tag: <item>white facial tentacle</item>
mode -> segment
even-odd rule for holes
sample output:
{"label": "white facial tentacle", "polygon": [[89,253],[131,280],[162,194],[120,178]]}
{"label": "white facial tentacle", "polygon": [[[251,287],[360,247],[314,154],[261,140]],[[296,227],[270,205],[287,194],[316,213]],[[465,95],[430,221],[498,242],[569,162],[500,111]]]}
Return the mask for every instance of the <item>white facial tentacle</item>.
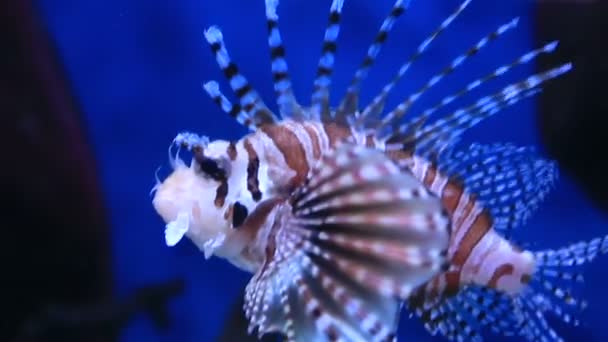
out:
{"label": "white facial tentacle", "polygon": [[178,214],[176,219],[166,224],[165,235],[165,239],[167,246],[172,247],[176,245],[183,237],[187,232],[189,228],[190,222],[190,216],[189,212],[185,211],[178,212]]}

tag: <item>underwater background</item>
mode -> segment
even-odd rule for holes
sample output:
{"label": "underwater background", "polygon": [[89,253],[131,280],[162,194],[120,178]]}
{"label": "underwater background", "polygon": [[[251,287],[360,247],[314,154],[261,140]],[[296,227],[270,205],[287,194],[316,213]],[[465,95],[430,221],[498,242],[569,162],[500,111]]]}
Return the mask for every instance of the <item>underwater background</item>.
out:
{"label": "underwater background", "polygon": [[[177,133],[186,130],[206,135],[213,139],[237,139],[246,133],[245,129],[218,108],[202,90],[202,82],[215,79],[227,90],[227,86],[202,33],[209,25],[219,25],[231,56],[271,108],[275,108],[270,69],[263,0],[90,0],[84,1],[38,0],[46,27],[57,45],[77,99],[85,116],[85,122],[99,167],[106,205],[110,214],[114,287],[118,294],[127,294],[146,284],[182,277],[186,280],[186,291],[170,303],[172,325],[168,331],[158,332],[145,315],[137,316],[121,334],[121,341],[211,341],[216,339],[250,276],[218,258],[207,259],[186,239],[174,248],[165,247],[164,224],[152,209],[150,191],[155,183],[154,173],[160,165],[160,179],[168,174],[167,148]],[[480,1],[473,2],[406,75],[392,94],[386,108],[391,108],[485,35],[515,17],[521,17],[518,28],[493,43],[417,102],[414,111],[423,109],[477,77],[539,45],[533,38],[534,5],[530,0]],[[532,249],[555,248],[580,240],[608,234],[608,219],[595,208],[566,173],[562,173],[556,187],[530,221],[516,233],[517,240],[529,242]],[[279,7],[280,25],[296,95],[303,104],[309,100],[331,0],[283,0]],[[363,87],[362,103],[369,101],[415,49],[460,3],[453,0],[416,0],[396,25]],[[345,0],[333,82],[332,103],[337,103],[392,4],[392,0]],[[508,109],[471,130],[460,146],[472,142],[511,142],[521,145],[540,145],[535,99],[530,99]],[[607,278],[608,256],[603,256],[586,267],[586,297],[590,303],[579,327],[568,327],[555,320],[550,320],[566,340],[608,341],[604,323],[608,314]],[[462,105],[535,71],[534,63],[518,68],[499,81],[493,82],[457,104]],[[432,341],[420,323],[403,313],[399,335],[402,340]]]}

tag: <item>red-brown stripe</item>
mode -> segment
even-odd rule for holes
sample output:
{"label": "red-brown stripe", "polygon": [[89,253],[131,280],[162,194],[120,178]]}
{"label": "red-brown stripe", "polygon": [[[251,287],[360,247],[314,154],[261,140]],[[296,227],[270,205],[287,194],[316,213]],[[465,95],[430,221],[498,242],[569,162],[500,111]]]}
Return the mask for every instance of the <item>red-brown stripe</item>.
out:
{"label": "red-brown stripe", "polygon": [[224,205],[226,197],[228,193],[228,184],[226,179],[225,179],[223,180],[222,180],[216,191],[216,196],[214,200],[214,203],[216,207],[221,207]]}
{"label": "red-brown stripe", "polygon": [[224,215],[224,219],[227,220],[231,218],[233,214],[234,206],[234,204],[230,204],[227,210],[225,211]]}
{"label": "red-brown stripe", "polygon": [[412,293],[408,299],[409,307],[411,308],[422,307],[424,303],[425,299],[425,290],[428,285],[429,287],[429,283],[426,284],[418,288],[413,292]]}
{"label": "red-brown stripe", "polygon": [[262,131],[270,137],[283,156],[289,168],[296,172],[296,175],[291,180],[292,186],[297,186],[303,183],[309,170],[309,165],[308,165],[304,148],[295,134],[290,130],[279,125],[266,125],[261,128]]}
{"label": "red-brown stripe", "polygon": [[313,128],[308,126],[309,125],[303,125],[304,128],[310,139],[312,143],[313,149],[313,155],[316,159],[320,158],[321,154],[320,144],[318,135],[317,134]]}
{"label": "red-brown stripe", "polygon": [[230,142],[227,148],[227,154],[231,160],[235,160],[237,156],[237,152],[236,147],[234,142]]}
{"label": "red-brown stripe", "polygon": [[[485,210],[477,215],[471,226],[465,234],[455,252],[452,262],[454,265],[463,266],[475,247],[491,227],[491,217]],[[463,216],[466,217],[473,206],[467,210],[465,210]],[[458,229],[464,229],[467,227],[459,227]]]}
{"label": "red-brown stripe", "polygon": [[436,171],[435,167],[429,165],[427,169],[426,174],[424,178],[423,183],[427,188],[430,188],[434,180],[436,175],[438,174]]}
{"label": "red-brown stripe", "polygon": [[323,127],[329,139],[330,144],[331,148],[335,146],[337,142],[346,139],[351,136],[350,131],[346,128],[342,126],[338,125],[334,123],[324,123]]}
{"label": "red-brown stripe", "polygon": [[[253,211],[249,214],[239,229],[240,232],[244,232],[252,239],[256,236],[259,230],[266,222],[268,216],[274,207],[285,200],[281,198],[275,198],[263,201],[257,205]],[[267,245],[265,250],[266,260],[267,262],[263,264],[259,274],[263,274],[270,260],[272,260],[276,251],[276,243],[275,238],[276,232],[272,231],[271,232],[268,237]]]}
{"label": "red-brown stripe", "polygon": [[500,278],[506,275],[510,275],[512,274],[514,270],[514,266],[511,264],[503,264],[497,268],[496,269],[493,274],[488,284],[489,288],[496,288],[499,280],[500,280]]}
{"label": "red-brown stripe", "polygon": [[241,230],[247,229],[248,230],[250,229],[256,231],[264,224],[269,214],[274,208],[274,207],[284,200],[280,198],[273,198],[275,199],[270,199],[260,202],[255,208],[247,217],[241,226]]}
{"label": "red-brown stripe", "polygon": [[432,299],[437,297],[439,295],[440,277],[443,275],[439,274],[441,275],[436,276],[431,280],[433,281],[426,286],[431,286],[431,290],[429,292],[428,297]]}
{"label": "red-brown stripe", "polygon": [[[462,196],[464,192],[463,186],[457,183],[457,181],[450,179],[447,183],[443,191],[441,196],[443,205],[450,214],[452,216],[455,211]],[[432,169],[434,174],[435,170],[430,167],[426,174],[428,175]]]}
{"label": "red-brown stripe", "polygon": [[259,167],[259,159],[255,150],[248,139],[245,139],[244,146],[246,150],[248,155],[247,176],[247,188],[250,193],[252,197],[255,201],[259,201],[261,198],[261,193],[259,187],[258,173]]}
{"label": "red-brown stripe", "polygon": [[443,295],[447,297],[450,297],[455,295],[459,292],[460,288],[460,271],[449,271],[451,272],[446,272],[444,276],[445,276],[446,285],[445,286]]}

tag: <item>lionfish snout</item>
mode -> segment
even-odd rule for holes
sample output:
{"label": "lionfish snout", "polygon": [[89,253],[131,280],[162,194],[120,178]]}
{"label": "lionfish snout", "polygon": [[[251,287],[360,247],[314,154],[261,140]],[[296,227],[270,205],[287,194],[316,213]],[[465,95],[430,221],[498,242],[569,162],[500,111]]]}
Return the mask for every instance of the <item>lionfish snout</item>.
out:
{"label": "lionfish snout", "polygon": [[187,235],[197,245],[202,244],[221,233],[228,225],[222,210],[213,204],[215,190],[210,181],[196,174],[192,168],[179,165],[163,182],[157,185],[153,200],[153,205],[156,211],[167,224],[165,234],[167,245],[172,246],[179,242],[183,236]]}

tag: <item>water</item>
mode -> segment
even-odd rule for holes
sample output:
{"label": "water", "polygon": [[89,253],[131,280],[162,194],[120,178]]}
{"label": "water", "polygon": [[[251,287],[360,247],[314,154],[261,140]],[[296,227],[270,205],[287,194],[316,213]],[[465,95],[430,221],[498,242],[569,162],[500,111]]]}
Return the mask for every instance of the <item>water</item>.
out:
{"label": "water", "polygon": [[[191,130],[214,138],[235,139],[247,132],[216,107],[202,90],[201,83],[213,79],[224,81],[203,36],[203,30],[210,25],[220,25],[231,55],[268,104],[274,105],[266,35],[263,1],[225,0],[221,1],[199,0],[93,0],[76,2],[64,0],[39,0],[47,28],[55,40],[84,113],[86,126],[96,153],[112,224],[113,262],[117,294],[125,294],[145,284],[184,275],[188,291],[172,303],[173,326],[168,332],[159,334],[145,317],[139,317],[123,332],[122,341],[210,341],[218,335],[224,319],[250,276],[218,259],[205,260],[189,241],[172,248],[165,247],[163,234],[164,224],[154,211],[148,194],[154,183],[154,171],[162,165],[160,176],[168,174],[167,147],[178,131]],[[518,29],[496,42],[421,99],[415,108],[422,109],[459,87],[532,48],[532,3],[524,0],[514,0],[507,2],[475,1],[407,75],[390,97],[387,109],[393,106],[480,38],[515,16],[521,17]],[[528,225],[519,230],[519,240],[533,241],[538,248],[554,247],[608,233],[608,220],[594,209],[567,175],[562,175],[558,185]],[[280,23],[296,94],[303,104],[309,100],[330,0],[284,0],[279,9]],[[371,99],[421,41],[458,5],[457,0],[416,1],[398,23],[364,86],[362,103]],[[333,104],[337,102],[393,1],[347,0],[345,6],[334,80]],[[465,140],[487,142],[511,141],[520,145],[538,145],[533,100],[527,100],[472,130]],[[582,338],[599,341],[608,338],[602,324],[608,301],[602,290],[608,283],[601,273],[608,265],[608,258],[604,257],[587,268],[587,297],[592,303],[583,317],[584,326],[575,328],[554,324],[567,339]],[[409,320],[403,315],[400,336],[418,341],[432,340],[416,320]],[[532,65],[519,68],[504,80],[484,87],[484,94],[533,71]]]}

